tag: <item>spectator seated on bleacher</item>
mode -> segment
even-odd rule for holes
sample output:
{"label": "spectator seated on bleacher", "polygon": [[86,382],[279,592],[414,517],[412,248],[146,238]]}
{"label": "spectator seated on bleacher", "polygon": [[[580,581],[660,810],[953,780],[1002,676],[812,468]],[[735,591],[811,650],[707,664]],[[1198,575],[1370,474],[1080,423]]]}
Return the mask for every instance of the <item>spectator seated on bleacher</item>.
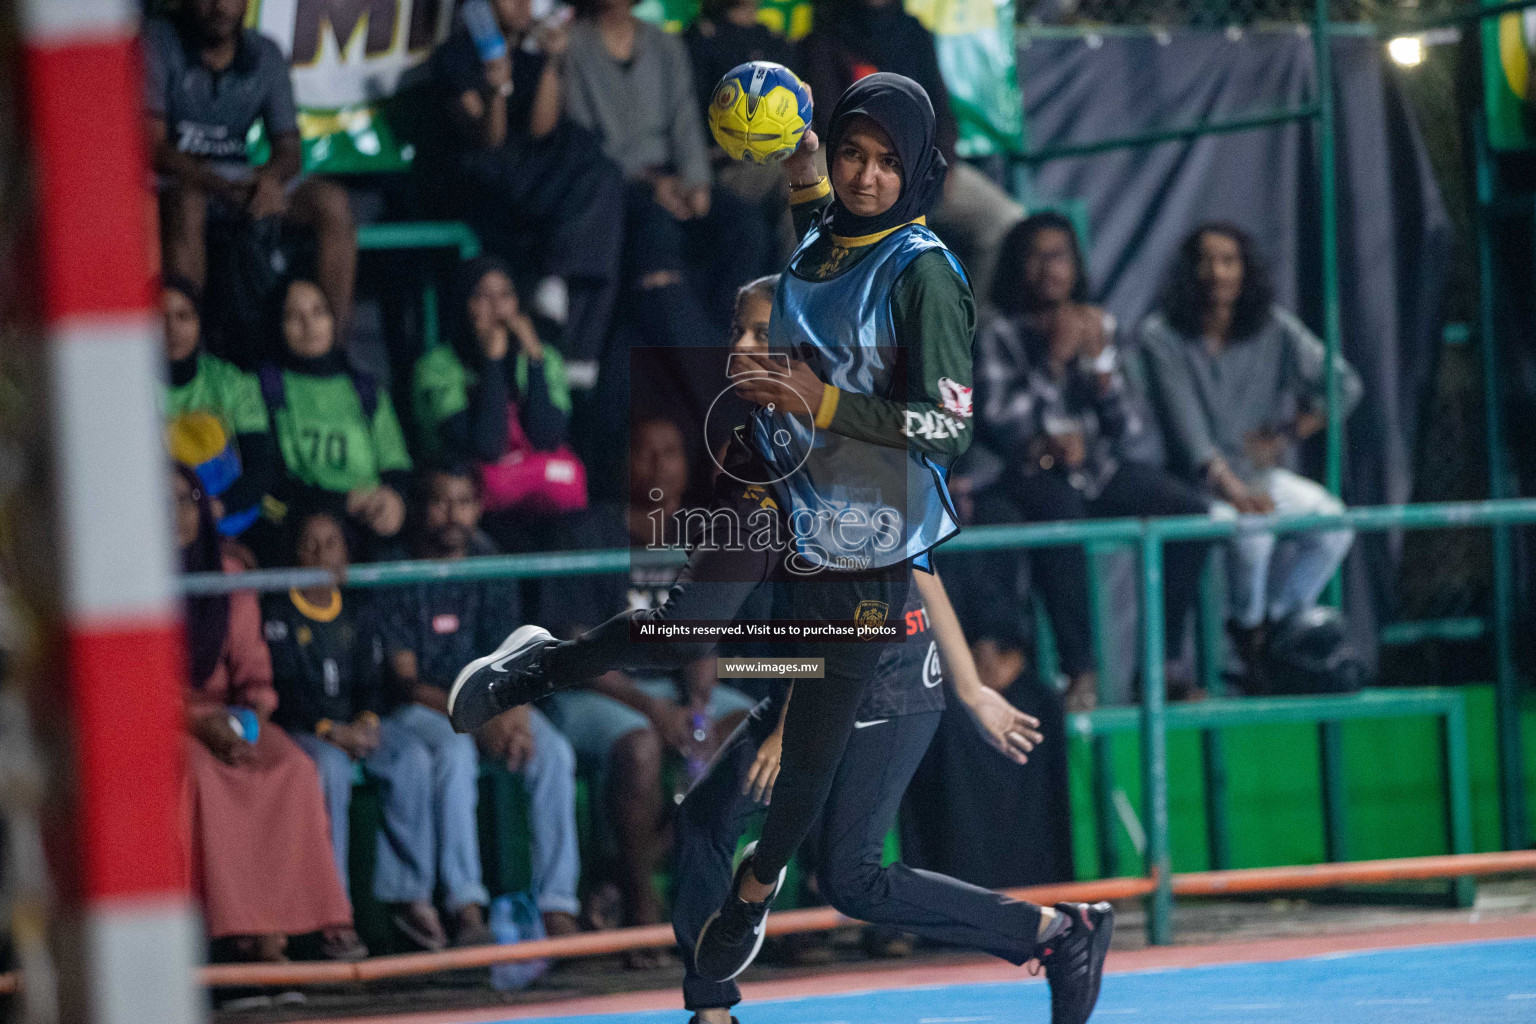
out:
{"label": "spectator seated on bleacher", "polygon": [[[696,98],[707,124],[707,110],[716,85],[732,69],[750,61],[770,61],[796,70],[799,61],[792,43],[757,20],[758,0],[709,0],[701,5],[700,15],[683,34],[692,65]],[[783,236],[779,243],[786,258],[796,242],[788,208],[789,184],[780,166],[760,165],[730,159],[718,146],[710,147],[717,185],[754,206],[771,231],[780,231]]]}
{"label": "spectator seated on bleacher", "polygon": [[[352,926],[352,910],[331,854],[325,806],[314,764],[286,733],[269,721],[278,703],[256,595],[248,591],[187,599],[186,611],[189,680],[185,703],[185,839],[192,888],[203,909],[209,938],[215,941],[217,956],[241,960],[282,961],[289,936],[320,933],[320,954],[328,959],[355,960],[368,955]],[[238,571],[222,556],[209,502],[192,470],[178,465],[175,475],[175,530],[185,572]]]}
{"label": "spectator seated on bleacher", "polygon": [[607,338],[619,282],[623,236],[624,184],[617,165],[605,158],[593,133],[564,117],[567,32],[556,20],[534,24],[530,0],[494,0],[491,6],[506,45],[507,55],[484,62],[463,20],[431,57],[432,78],[451,124],[455,164],[468,188],[465,214],[495,251],[508,255],[527,239],[536,243],[537,273],[558,276],[567,287],[566,354],[594,371]]}
{"label": "spectator seated on bleacher", "polygon": [[[331,510],[356,534],[356,549],[371,557],[384,539],[396,536],[406,518],[403,494],[412,465],[388,390],[374,377],[352,367],[337,340],[337,325],[325,295],[314,282],[296,278],[283,293],[279,322],[282,344],[280,362],[263,365],[257,375],[286,471],[275,487],[272,511],[278,519],[298,511]],[[268,545],[274,532],[267,521]]]}
{"label": "spectator seated on bleacher", "polygon": [[[433,766],[429,750],[413,734],[379,718],[385,709],[382,685],[382,645],[372,604],[355,593],[346,596],[333,585],[266,595],[262,602],[265,631],[279,703],[273,718],[316,763],[329,817],[332,851],[343,886],[348,887],[350,809],[356,762],[380,788],[383,824],[376,845],[373,897],[387,905],[416,905],[401,915],[408,921],[423,923],[423,947],[437,949],[447,944],[429,893],[401,852],[419,847],[434,831]],[[342,525],[330,513],[314,512],[297,517],[292,554],[298,567],[323,568],[343,577],[349,561]]]}
{"label": "spectator seated on bleacher", "polygon": [[425,352],[415,366],[413,390],[414,419],[421,435],[418,449],[432,465],[473,465],[481,475],[487,530],[504,552],[543,547],[545,534],[555,516],[586,507],[585,468],[567,446],[571,404],[563,357],[550,341],[554,326],[523,311],[507,266],[493,257],[481,257],[461,269],[450,345],[439,345]]}
{"label": "spectator seated on bleacher", "polygon": [[[600,837],[623,899],[625,924],[651,924],[661,919],[661,905],[650,880],[668,849],[670,795],[663,790],[663,768],[668,757],[705,762],[755,702],[737,690],[718,685],[712,655],[673,673],[638,676],[614,670],[583,687],[555,693],[544,704],[552,720],[569,739],[601,802]],[[634,425],[631,454],[631,503],[627,506],[598,505],[567,520],[559,549],[644,548],[660,543],[679,544],[682,527],[682,496],[688,488],[688,464],[680,429],[668,419],[648,419]],[[540,617],[556,636],[571,637],[624,610],[659,607],[677,575],[678,567],[635,565],[623,576],[574,576],[548,579],[540,591]],[[632,965],[646,966],[652,959],[643,954],[631,958]],[[665,538],[652,535],[664,523]]]}
{"label": "spectator seated on bleacher", "polygon": [[172,435],[172,450],[177,460],[194,468],[212,500],[220,533],[230,537],[241,533],[259,514],[262,498],[272,487],[279,471],[278,456],[270,431],[269,418],[255,377],[204,350],[202,343],[200,291],[185,278],[165,277],[161,292],[168,371],[161,409]]}
{"label": "spectator seated on bleacher", "polygon": [[821,0],[816,6],[815,27],[801,42],[805,77],[816,99],[814,128],[820,138],[827,139],[828,120],[836,100],[855,81],[877,71],[899,73],[921,84],[932,101],[937,121],[936,142],[949,166],[941,202],[928,218],[928,224],[961,257],[978,301],[988,296],[997,253],[1004,235],[1023,215],[1023,209],[989,178],[957,157],[958,127],[938,62],[934,36],[896,0]]}
{"label": "spectator seated on bleacher", "polygon": [[647,344],[690,345],[710,344],[729,320],[737,287],[769,270],[778,250],[762,217],[734,194],[713,188],[709,152],[686,45],[679,39],[633,16],[630,0],[580,0],[567,51],[569,116],[601,137],[605,152],[621,167],[627,182],[626,282],[639,290],[633,320]]}
{"label": "spectator seated on bleacher", "polygon": [[[276,217],[312,231],[317,245],[318,278],[342,324],[350,319],[357,257],[355,227],[345,191],[332,181],[300,175],[302,157],[295,102],[286,59],[275,42],[243,26],[247,0],[185,0],[174,20],[151,19],[144,25],[145,100],[158,192],[165,270],[204,288],[208,283],[210,233],[224,244],[249,234],[253,225]],[[262,121],[272,151],[269,160],[258,168],[250,165],[246,139],[255,121]],[[229,309],[221,330],[259,316],[260,310]],[[242,365],[255,362],[261,352],[235,353]],[[230,339],[237,347],[258,339],[239,337]]]}
{"label": "spectator seated on bleacher", "polygon": [[[1223,513],[1336,513],[1343,504],[1318,484],[1286,468],[1295,442],[1315,434],[1326,425],[1326,348],[1295,316],[1273,304],[1273,288],[1252,237],[1233,224],[1212,223],[1197,228],[1181,245],[1160,309],[1141,323],[1141,340],[1148,362],[1149,385],[1175,468],[1215,496]],[[1248,672],[1249,690],[1264,691],[1262,667],[1268,627],[1314,605],[1349,550],[1354,532],[1346,530],[1320,533],[1244,534],[1227,545],[1229,624]],[[1361,379],[1340,355],[1337,362],[1343,416],[1351,412],[1362,396]]]}
{"label": "spectator seated on bleacher", "polygon": [[[386,668],[395,707],[385,716],[384,727],[409,733],[428,751],[431,760],[433,827],[419,833],[400,851],[401,893],[413,888],[412,901],[396,919],[414,937],[422,921],[414,915],[437,885],[444,890],[457,945],[488,940],[482,910],[489,896],[483,883],[476,825],[478,749],[522,776],[529,802],[532,890],[550,936],[575,932],[580,864],[575,825],[575,759],[569,744],[539,710],[525,705],[495,718],[475,738],[455,733],[446,715],[448,691],[463,665],[499,645],[514,628],[524,623],[516,580],[425,582],[386,589],[379,598]],[[495,552],[479,529],[480,507],[477,478],[469,471],[429,470],[419,480],[419,499],[413,503],[413,552],[417,557],[454,560]]]}
{"label": "spectator seated on bleacher", "polygon": [[[1062,215],[1046,211],[1022,221],[1003,239],[991,299],[997,313],[977,336],[978,438],[1002,460],[997,482],[976,497],[976,516],[981,523],[1042,522],[1088,518],[1205,514],[1209,499],[1159,468],[1123,459],[1117,445],[1141,427],[1127,402],[1128,385],[1119,364],[1112,316],[1087,302],[1086,268],[1072,224]],[[1066,700],[1069,711],[1090,710],[1096,703],[1097,686],[1089,614],[1085,549],[1075,544],[1030,551],[1032,585],[1041,595],[1055,631],[1061,666],[1070,679]],[[1177,659],[1210,544],[1206,541],[1167,545],[1164,576],[1167,652]],[[1170,681],[1170,696],[1185,696],[1193,681]]]}

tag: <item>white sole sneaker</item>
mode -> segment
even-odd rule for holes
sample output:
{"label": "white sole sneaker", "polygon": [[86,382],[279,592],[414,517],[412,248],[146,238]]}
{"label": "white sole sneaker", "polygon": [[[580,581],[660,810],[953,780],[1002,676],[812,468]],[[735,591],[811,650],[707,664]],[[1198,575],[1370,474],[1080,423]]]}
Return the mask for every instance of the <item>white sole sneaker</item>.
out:
{"label": "white sole sneaker", "polygon": [[[525,625],[513,631],[496,650],[467,664],[458,674],[448,696],[448,714],[456,729],[462,732],[473,732],[504,708],[485,713],[489,698],[489,684],[465,688],[474,679],[485,680],[480,674],[483,669],[508,661],[534,646],[542,646],[555,640],[547,630],[535,625]],[[472,722],[461,721],[467,716],[478,720]]]}
{"label": "white sole sneaker", "polygon": [[[718,983],[732,981],[745,971],[753,963],[760,952],[766,937],[766,922],[769,914],[765,912],[764,916],[755,931],[755,940],[752,950],[740,967],[727,977],[718,979],[707,979]],[[733,881],[731,898],[735,898],[736,889],[740,871],[755,851],[758,842],[754,841],[745,848],[741,863],[733,874]],[[698,952],[708,931],[720,914],[719,909],[706,920],[694,947],[695,968],[698,962]],[[781,893],[787,874],[787,864],[779,873],[773,890],[766,901],[770,904]]]}

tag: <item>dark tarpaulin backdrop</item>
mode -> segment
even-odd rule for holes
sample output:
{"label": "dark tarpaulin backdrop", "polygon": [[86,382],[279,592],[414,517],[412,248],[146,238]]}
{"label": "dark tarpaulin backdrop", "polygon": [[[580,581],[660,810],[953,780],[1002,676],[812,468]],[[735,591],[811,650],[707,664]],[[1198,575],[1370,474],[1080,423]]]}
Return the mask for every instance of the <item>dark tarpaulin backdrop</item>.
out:
{"label": "dark tarpaulin backdrop", "polygon": [[[1381,58],[1381,43],[1372,37],[1346,36],[1333,40],[1337,120],[1339,248],[1344,354],[1365,380],[1365,399],[1348,422],[1344,497],[1353,505],[1410,501],[1420,403],[1433,377],[1440,326],[1438,314],[1452,231],[1412,111]],[[1277,298],[1321,336],[1317,131],[1311,123],[1300,123],[1039,164],[1033,177],[1034,205],[1074,199],[1086,202],[1092,232],[1090,266],[1095,295],[1129,328],[1154,306],[1172,256],[1184,235],[1201,220],[1231,220],[1253,233],[1274,273]],[[1031,151],[1300,106],[1313,99],[1315,80],[1311,36],[1301,28],[1279,28],[1265,31],[1137,33],[1031,39],[1020,46],[1019,65]],[[1365,535],[1350,559],[1349,610],[1357,638],[1373,655],[1376,624],[1392,611],[1397,537]],[[1314,443],[1303,467],[1320,478],[1323,449]]]}

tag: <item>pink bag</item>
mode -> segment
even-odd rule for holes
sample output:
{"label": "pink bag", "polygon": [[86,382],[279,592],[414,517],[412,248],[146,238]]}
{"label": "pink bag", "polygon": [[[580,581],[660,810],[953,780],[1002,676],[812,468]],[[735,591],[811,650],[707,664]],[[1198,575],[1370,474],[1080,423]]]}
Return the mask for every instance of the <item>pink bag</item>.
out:
{"label": "pink bag", "polygon": [[585,509],[588,500],[585,468],[579,458],[564,444],[553,451],[537,451],[531,444],[521,426],[516,405],[508,402],[508,453],[496,462],[480,465],[484,507],[489,511],[520,509],[536,513],[563,513]]}

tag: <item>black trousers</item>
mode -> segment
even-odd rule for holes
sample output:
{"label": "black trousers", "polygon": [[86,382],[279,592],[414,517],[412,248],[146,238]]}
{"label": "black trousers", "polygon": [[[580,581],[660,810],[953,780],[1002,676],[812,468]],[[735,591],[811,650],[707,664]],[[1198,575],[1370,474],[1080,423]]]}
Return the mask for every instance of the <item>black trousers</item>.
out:
{"label": "black trousers", "polygon": [[[843,914],[872,923],[889,925],[943,943],[982,950],[1016,964],[1022,964],[1035,954],[1041,908],[941,875],[897,864],[881,867],[885,836],[894,823],[907,785],[927,750],[943,712],[935,711],[894,718],[854,730],[838,765],[813,843],[822,894]],[[775,726],[780,705],[766,700],[735,731],[681,805],[676,830],[678,848],[673,923],[685,965],[684,996],[688,1010],[734,1006],[741,998],[735,982],[715,983],[701,978],[694,969],[693,948],[703,924],[729,892],[734,851],[751,818],[763,810],[741,791],[759,745]],[[798,686],[790,703],[791,713],[805,688]],[[776,787],[771,806],[777,806],[781,793]]]}
{"label": "black trousers", "polygon": [[[1062,475],[1052,472],[1007,477],[976,497],[976,520],[981,523],[1038,522],[1100,518],[1203,514],[1209,511],[1209,499],[1158,468],[1136,463],[1124,463],[1094,500],[1085,499]],[[1080,545],[1030,550],[1031,586],[1041,595],[1055,633],[1062,672],[1072,675],[1095,669],[1088,601],[1086,554]],[[1212,542],[1193,541],[1168,544],[1165,549],[1164,590],[1167,652],[1172,656],[1181,648],[1187,616],[1197,598],[1199,581]],[[1016,563],[1017,553],[998,552],[997,571],[1011,572]]]}
{"label": "black trousers", "polygon": [[669,289],[641,289],[636,297],[637,311],[649,345],[717,345],[732,320],[737,290],[750,280],[778,270],[778,239],[760,206],[717,186],[711,190],[711,211],[703,217],[680,222],[655,201],[653,187],[646,181],[632,181],[626,190],[628,276],[634,281],[651,272],[670,271],[682,274],[689,288],[684,293],[697,309],[675,309],[679,301]]}
{"label": "black trousers", "polygon": [[542,272],[561,276],[567,283],[569,305],[563,349],[571,360],[597,360],[603,353],[619,289],[624,235],[624,181],[619,167],[603,155],[598,141],[582,127],[566,121],[548,139],[464,154],[459,164],[475,198],[466,215],[497,252],[519,256],[524,246],[534,245]]}
{"label": "black trousers", "polygon": [[[714,645],[691,640],[664,640],[631,643],[631,625],[696,620],[731,622],[754,591],[767,583],[777,587],[773,618],[823,622],[852,622],[861,605],[883,605],[887,617],[903,608],[912,570],[908,562],[862,572],[828,572],[800,577],[784,569],[780,552],[753,550],[730,531],[731,517],[712,517],[690,543],[690,558],[664,603],[655,609],[622,613],[550,652],[549,669],[558,680],[588,680],[619,667],[674,669],[712,653]],[[782,657],[823,658],[824,678],[801,680],[787,714],[780,774],[754,862],[754,873],[761,882],[771,882],[798,849],[825,803],[862,699],[886,643],[899,641],[805,642],[783,644]],[[740,515],[759,506],[762,489],[749,489],[722,472],[713,505]]]}

